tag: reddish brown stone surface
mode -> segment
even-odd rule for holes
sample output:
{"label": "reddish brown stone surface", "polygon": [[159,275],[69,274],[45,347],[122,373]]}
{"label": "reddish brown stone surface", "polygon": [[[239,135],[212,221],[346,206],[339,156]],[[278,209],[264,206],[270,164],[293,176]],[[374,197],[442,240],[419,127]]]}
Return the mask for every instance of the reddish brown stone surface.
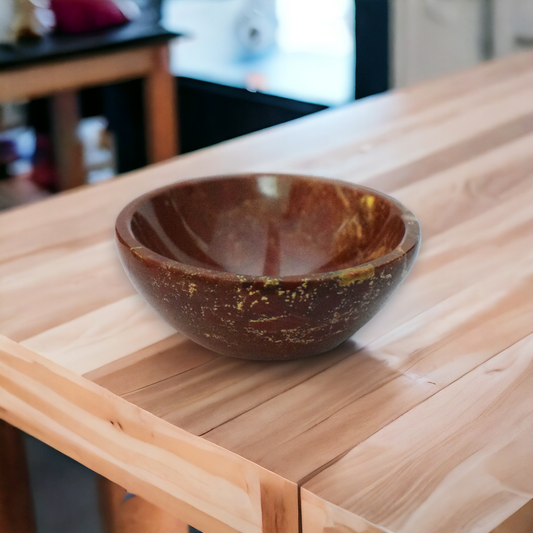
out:
{"label": "reddish brown stone surface", "polygon": [[207,178],[178,183],[143,195],[125,207],[117,219],[116,240],[122,263],[135,288],[161,316],[178,330],[200,344],[222,354],[243,358],[281,360],[311,356],[331,349],[355,333],[382,307],[408,274],[416,258],[420,241],[420,227],[414,215],[394,199],[370,189],[344,182],[304,176],[250,174]]}

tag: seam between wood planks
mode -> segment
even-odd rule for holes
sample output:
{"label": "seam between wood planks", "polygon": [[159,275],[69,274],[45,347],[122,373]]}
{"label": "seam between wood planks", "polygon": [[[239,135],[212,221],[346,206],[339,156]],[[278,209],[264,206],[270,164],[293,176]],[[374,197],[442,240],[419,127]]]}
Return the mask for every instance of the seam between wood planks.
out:
{"label": "seam between wood planks", "polygon": [[[125,397],[130,394],[136,393],[154,385],[160,384],[182,374],[184,374],[190,371],[198,369],[209,363],[219,358],[214,358],[213,360],[209,360],[202,363],[192,368],[189,368],[166,377],[155,381],[154,382],[121,394],[117,395],[124,398],[128,401]],[[185,339],[175,347],[177,348],[183,343],[188,341]],[[84,375],[84,377],[89,375],[92,371]],[[125,356],[126,358],[131,356]]]}
{"label": "seam between wood planks", "polygon": [[280,393],[276,394],[265,400],[241,412],[236,415],[231,417],[223,422],[214,426],[208,430],[203,432],[198,435],[202,437],[213,431],[218,428],[232,421],[266,403],[270,400],[281,394],[284,394],[297,387],[298,387],[309,380],[315,377],[324,371],[332,368],[346,359],[356,354],[359,350],[365,348],[363,347],[354,352],[346,354],[346,355],[337,361],[330,365],[324,368],[322,368],[315,373],[307,377],[301,381],[285,389]]}
{"label": "seam between wood planks", "polygon": [[[533,327],[530,332],[525,334],[508,346],[500,350],[484,361],[481,362],[464,374],[458,377],[443,387],[427,397],[413,405],[410,409],[400,414],[395,418],[383,426],[374,431],[364,439],[344,451],[317,469],[305,476],[297,482],[298,486],[302,488],[304,484],[308,482],[313,478],[343,458],[355,448],[369,439],[374,435],[390,425],[410,411],[418,406],[423,404],[458,381],[503,352],[511,348],[515,345],[520,342],[533,333]],[[378,389],[375,389],[360,397],[362,398]],[[336,413],[334,413],[323,420],[325,420]],[[318,424],[323,423],[321,420]],[[377,527],[377,524],[372,524]]]}
{"label": "seam between wood planks", "polygon": [[[403,428],[410,436],[405,437],[394,430],[388,430],[388,425],[382,428],[382,437],[372,437],[372,444],[365,445],[366,439],[361,444],[360,448],[355,447],[348,461],[343,462],[339,467],[334,466],[330,472],[326,471],[317,481],[311,480],[310,487],[304,489],[308,507],[318,504],[327,516],[335,516],[335,508],[343,513],[348,522],[344,522],[340,518],[340,523],[347,525],[346,531],[350,530],[350,517],[356,519],[360,518],[371,524],[375,524],[375,520],[385,519],[389,526],[396,521],[396,527],[406,531],[410,530],[409,525],[414,525],[417,531],[427,531],[427,521],[425,529],[418,520],[421,516],[416,509],[421,510],[420,503],[415,507],[407,503],[407,508],[399,512],[403,518],[393,512],[387,515],[388,510],[384,511],[386,518],[376,516],[377,506],[370,510],[370,518],[368,504],[366,510],[364,500],[369,503],[367,486],[369,481],[367,476],[365,483],[361,478],[354,477],[357,473],[363,476],[368,473],[367,460],[371,461],[374,466],[382,461],[379,451],[386,441],[390,441],[393,433],[399,435],[400,441],[401,469],[396,469],[396,473],[403,475],[409,464],[418,463],[423,460],[423,456],[413,456],[409,448],[405,446],[405,442],[418,442],[419,431],[411,434],[408,429],[413,422],[418,430],[423,430],[430,414],[436,414],[436,410],[446,411],[444,400],[454,401],[457,392],[463,400],[475,391],[475,385],[479,379],[483,380],[481,384],[484,390],[484,396],[475,393],[472,400],[466,400],[466,404],[464,411],[461,404],[453,403],[443,415],[447,419],[447,423],[452,423],[455,411],[452,407],[460,410],[457,414],[458,419],[464,417],[465,421],[455,428],[464,429],[471,424],[484,419],[482,426],[475,430],[476,435],[478,430],[483,443],[481,446],[471,439],[465,439],[460,436],[454,439],[452,434],[440,436],[438,424],[433,424],[429,421],[431,427],[430,434],[435,436],[439,444],[448,449],[449,453],[444,452],[445,457],[441,465],[452,456],[448,444],[455,440],[456,446],[455,452],[460,451],[461,457],[458,462],[454,462],[452,470],[444,473],[432,484],[433,488],[429,489],[431,495],[423,499],[424,506],[431,500],[434,504],[429,504],[429,508],[442,505],[435,496],[442,485],[451,476],[453,481],[447,485],[448,489],[455,487],[466,476],[468,481],[469,472],[478,472],[479,465],[483,465],[492,457],[501,456],[501,451],[508,450],[513,443],[521,442],[525,444],[531,442],[527,436],[533,428],[530,417],[531,409],[528,400],[527,392],[533,375],[532,370],[531,348],[533,339],[533,333],[529,333],[506,348],[488,359],[483,363],[461,377],[467,387],[462,389],[457,384],[449,394],[445,386],[434,397],[442,391],[443,395],[440,400],[434,400],[428,408],[420,407],[426,402],[420,402],[416,408],[418,414],[412,414],[409,410],[404,414],[405,418],[403,422],[396,423],[396,430]],[[492,415],[504,416],[504,412],[498,410],[498,405],[512,394],[517,389],[522,390],[519,398],[520,404],[516,406],[520,417],[514,419],[512,427],[507,423],[507,431],[516,426],[516,432],[510,441],[505,435],[496,447],[491,447],[492,437],[488,439],[483,436],[487,429],[500,427]],[[520,464],[515,464],[516,468],[511,471],[518,475],[517,485],[507,478],[508,483],[497,474],[493,486],[494,491],[490,494],[498,493],[502,490],[518,498],[514,506],[508,507],[499,513],[498,522],[494,519],[490,530],[517,510],[531,499],[531,484],[523,485],[524,473],[520,474]],[[468,462],[470,458],[477,456],[476,451],[484,450],[488,446],[488,455],[482,455],[481,459],[474,461],[473,465],[457,475],[453,474],[459,466]],[[385,479],[379,480],[375,479],[380,496],[390,496],[389,485]],[[331,494],[331,482],[332,478],[345,487],[341,488],[342,496],[336,497]],[[428,445],[433,440],[422,439],[423,455],[428,456],[436,444]],[[491,379],[496,380],[495,398],[491,401],[484,401],[488,393],[488,398],[492,397]],[[369,459],[365,452],[374,447],[374,457]],[[468,414],[479,402],[481,402],[481,410],[474,409],[473,416]],[[429,511],[428,507],[424,507],[426,511],[421,515],[427,518],[433,514]],[[396,444],[392,442],[390,450],[392,456],[396,456],[393,450],[397,450]],[[503,378],[493,377],[487,379],[487,375],[503,373]],[[328,515],[327,506],[332,506],[331,511],[334,515]],[[307,526],[311,525],[310,519],[311,515],[307,514]],[[397,488],[403,491],[404,485],[397,483]],[[364,527],[360,529],[356,526],[354,531],[367,531]],[[527,457],[531,455],[531,447],[528,446]],[[350,491],[349,486],[355,489],[357,496]],[[507,472],[506,462],[500,464]],[[441,526],[438,531],[449,531]],[[456,497],[456,503],[461,504],[461,500]],[[517,373],[515,363],[519,364]],[[527,456],[519,455],[523,460]],[[498,359],[498,364],[491,362]],[[387,456],[390,463],[391,455]],[[468,444],[467,449],[462,446]],[[479,485],[474,485],[479,489]],[[326,507],[322,508],[323,503]]]}
{"label": "seam between wood planks", "polygon": [[[221,435],[217,434],[216,430],[212,430],[215,434],[211,439],[210,432],[204,433],[204,435],[214,442],[227,446],[231,449],[233,449],[242,455],[247,456],[260,463],[264,466],[268,468],[276,470],[277,472],[286,472],[282,474],[296,482],[307,476],[307,472],[303,469],[296,468],[294,473],[291,474],[291,467],[287,470],[285,467],[280,470],[275,469],[275,465],[276,461],[283,460],[284,456],[286,460],[286,456],[282,453],[278,453],[272,450],[267,454],[268,458],[265,460],[253,453],[250,457],[246,448],[253,449],[253,441],[250,441],[246,446],[241,446],[237,444],[236,448],[232,447],[236,444],[232,442],[231,437],[228,442],[227,437],[235,427],[239,427],[238,424],[232,426],[230,422],[228,422],[229,426],[225,428],[226,437],[224,437],[224,430],[222,430]],[[442,324],[446,324],[446,319],[449,315],[451,310],[454,306],[456,300],[462,301],[466,298],[470,298],[481,291],[484,291],[487,284],[492,285],[498,280],[500,274],[496,273],[479,281],[475,286],[469,286],[434,305],[429,307],[423,313],[419,313],[409,320],[417,323],[416,317],[428,314],[430,319],[434,314]],[[343,418],[341,413],[350,413],[354,411],[358,411],[357,406],[361,404],[361,400],[371,394],[374,395],[379,395],[379,391],[384,389],[388,384],[383,384],[380,379],[372,389],[369,393],[358,396],[344,404],[339,409],[338,407],[328,416],[321,419],[319,423],[309,427],[304,425],[304,428],[296,434],[295,432],[287,441],[280,442],[276,448],[283,450],[284,446],[292,440],[301,438],[304,435],[320,424],[327,424],[328,419],[334,417],[339,420]],[[446,346],[450,342],[462,344],[462,343],[467,342],[467,346],[472,334],[483,324],[479,324],[472,329],[471,327],[463,328],[454,334],[451,330],[452,336],[446,336],[447,342],[440,342],[437,351],[444,350]],[[365,440],[369,437],[365,434],[359,435],[364,438],[359,438],[357,431],[352,437],[349,437],[334,447],[334,453],[336,453],[336,457],[347,450],[351,449],[355,446],[354,442],[358,443]],[[275,407],[283,403],[283,396],[287,393],[280,393],[266,402],[257,406],[258,412],[258,416],[263,416],[268,410],[268,406],[263,405],[269,403],[269,401],[278,401],[274,405],[275,412],[281,416],[281,412]],[[509,341],[505,341],[505,345],[499,348],[496,348],[496,354],[489,346],[484,348],[483,352],[487,353],[480,362],[484,362],[489,360],[502,350],[510,348],[507,342],[514,344],[515,340],[509,337]],[[322,462],[323,461],[320,467],[320,461],[312,461],[310,465],[312,467],[313,462],[315,463],[312,472],[321,467],[328,462],[331,456],[326,453],[320,453],[318,457]],[[527,323],[523,323],[519,330],[518,336],[522,338],[525,335],[529,335],[531,331],[531,327]],[[417,360],[419,364],[429,357],[435,350],[433,348],[433,343],[429,343],[426,347],[430,350],[422,358]],[[415,405],[426,399],[423,397],[417,401],[415,396],[415,402],[409,402],[402,414],[406,413],[412,409],[414,404]],[[379,340],[384,336],[380,336],[365,347],[361,348],[372,348],[372,344],[377,343],[374,349],[378,349],[384,344]],[[468,374],[471,370],[468,365],[460,374],[455,374],[456,377],[453,380],[453,375],[451,376],[453,382]],[[448,384],[445,378],[444,383],[438,390],[431,391],[432,387],[428,388],[429,396],[431,396],[439,391],[445,389]],[[497,296],[496,300],[493,300],[491,307],[494,311],[503,300],[501,300],[502,296]],[[434,307],[444,305],[443,311],[436,314],[431,311]],[[479,308],[482,316],[477,318],[490,319],[491,313],[482,312],[482,308]],[[530,283],[531,276],[529,276],[528,280],[524,280],[514,287],[516,292],[523,284],[525,282]],[[405,326],[404,324],[400,324],[395,329],[397,332],[402,330]],[[403,375],[409,379],[409,376],[405,374],[405,369],[401,371],[401,376],[397,374],[399,380]],[[250,415],[242,415],[244,418],[243,423],[251,419]],[[391,423],[388,419],[385,424],[381,425],[379,431]],[[510,307],[510,301],[505,305],[509,308],[507,312],[512,314],[512,307]],[[323,371],[326,373],[330,373],[331,369],[336,365],[332,365]],[[397,336],[394,331],[390,332],[392,335],[391,339],[395,342],[394,340]],[[520,309],[523,309],[526,301],[525,299],[520,305]],[[309,445],[311,444],[313,439],[304,440]],[[373,433],[378,430],[373,430],[371,425],[368,429]],[[476,359],[473,363],[474,368],[480,365],[476,363]],[[303,470],[299,475],[295,473],[299,470]],[[267,415],[265,417],[265,421],[270,420]],[[396,380],[387,380],[387,382],[394,381]],[[477,311],[475,315],[480,315]],[[289,449],[293,449],[295,447],[289,447]],[[224,424],[218,427],[224,427]],[[421,374],[424,374],[423,369]],[[445,336],[441,338],[444,340]],[[389,344],[386,342],[385,346]],[[397,382],[401,385],[401,382]]]}

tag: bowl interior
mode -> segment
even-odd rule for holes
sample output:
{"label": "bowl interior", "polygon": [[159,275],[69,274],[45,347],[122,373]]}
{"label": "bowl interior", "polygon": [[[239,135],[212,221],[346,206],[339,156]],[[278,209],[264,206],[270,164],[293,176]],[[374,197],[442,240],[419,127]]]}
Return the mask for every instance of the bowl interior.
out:
{"label": "bowl interior", "polygon": [[268,276],[284,276],[305,275],[338,270],[361,264],[387,254],[401,242],[405,232],[405,227],[399,207],[385,196],[360,188],[339,182],[292,176],[253,175],[200,180],[169,187],[147,197],[138,204],[131,220],[132,233],[141,244],[161,255],[180,262],[209,269],[247,275]]}

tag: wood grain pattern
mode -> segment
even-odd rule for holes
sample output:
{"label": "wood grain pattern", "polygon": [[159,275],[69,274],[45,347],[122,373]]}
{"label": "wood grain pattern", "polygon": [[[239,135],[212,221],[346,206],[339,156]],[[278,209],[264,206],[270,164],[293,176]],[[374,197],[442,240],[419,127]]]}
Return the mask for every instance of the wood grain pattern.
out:
{"label": "wood grain pattern", "polygon": [[[533,186],[533,160],[528,149],[533,139],[533,136],[527,136],[504,146],[496,151],[496,155],[490,154],[482,156],[449,171],[438,174],[420,184],[419,190],[414,191],[399,189],[396,195],[416,212],[424,229],[424,236],[431,237],[432,233],[444,227],[450,227],[510,198],[530,194]],[[65,323],[65,309],[59,305],[55,308],[62,313],[55,317],[51,314],[46,315],[46,320],[50,321],[54,318],[62,325],[60,329],[50,331],[29,341],[29,346],[43,354],[60,353],[63,348],[54,343],[50,348],[49,337],[55,337],[71,348],[72,337],[79,329],[76,321]],[[71,282],[79,287],[82,282],[83,294],[88,293],[90,298],[84,298],[84,302],[91,305],[104,304],[101,300],[93,301],[99,294],[104,298],[114,298],[115,291],[105,291],[106,285],[102,284],[100,278],[86,277],[85,254],[81,251],[78,258],[74,253],[68,267],[69,272],[81,269]],[[121,288],[125,292],[132,292],[131,287],[124,282],[124,276],[116,258],[111,244],[95,245],[90,261],[92,263],[101,254],[107,254],[107,258],[101,258],[97,263],[105,266],[101,270],[109,273],[108,284],[114,288]],[[505,176],[507,184],[514,175],[508,171],[509,160],[520,169],[514,187],[500,188],[494,185]],[[104,306],[100,310],[102,324],[107,324],[110,331],[101,334],[110,335],[114,330],[114,321],[108,322]],[[72,297],[65,306],[73,312],[80,312],[81,308]],[[437,208],[439,215],[438,222],[440,226],[432,229],[433,214]],[[490,194],[474,193],[481,198],[478,202],[472,202],[472,191],[490,191]],[[57,279],[57,267],[53,261],[50,268],[52,280]],[[33,306],[29,312],[38,314],[39,320],[43,320],[43,314],[38,312],[39,307]],[[110,311],[119,319],[126,322],[129,316],[120,317],[117,310]],[[79,318],[81,323],[94,322],[95,318],[91,316],[86,319]],[[17,328],[27,328],[26,324],[21,325],[19,321],[13,321]],[[436,192],[436,197],[443,207],[431,202]],[[40,269],[39,279],[48,269],[44,267]],[[92,368],[85,366],[81,372],[87,372]],[[454,191],[464,191],[464,195],[454,194]],[[116,303],[116,309],[123,308],[122,304]],[[65,331],[72,328],[74,332],[70,334]],[[430,186],[425,186],[426,182],[430,182]],[[139,345],[134,350],[144,347]],[[25,280],[32,279],[26,276]]]}
{"label": "wood grain pattern", "polygon": [[449,230],[454,226],[481,214],[489,208],[514,198],[532,193],[533,177],[533,155],[530,150],[533,143],[533,114],[529,120],[530,126],[529,134],[497,147],[491,151],[442,171],[429,175],[423,180],[394,191],[395,197],[415,209],[426,240],[436,234]]}
{"label": "wood grain pattern", "polygon": [[[307,381],[305,387],[293,388],[239,417],[224,424],[205,435],[207,439],[250,459],[296,482],[302,482],[409,409],[434,394],[514,342],[533,331],[533,300],[530,288],[533,281],[533,269],[518,278],[512,278],[514,265],[480,282],[418,315],[357,352],[357,356],[344,359]],[[295,462],[294,457],[298,450],[313,450],[312,454],[304,454]],[[515,263],[525,269],[531,259]],[[251,436],[245,440],[242,435],[245,426]]]}
{"label": "wood grain pattern", "polygon": [[[263,520],[276,523],[279,527],[276,531],[296,533],[298,527],[297,504],[297,486],[229,452],[200,439],[145,412],[86,380],[4,337],[0,337],[0,411],[1,417],[120,485],[196,527],[205,531],[237,532],[274,531],[263,526]],[[280,496],[286,505],[280,505]]]}
{"label": "wood grain pattern", "polygon": [[[488,533],[531,499],[528,465],[533,464],[532,439],[527,421],[532,419],[530,359],[533,325],[533,56],[530,52],[453,76],[325,112],[160,164],[104,185],[91,186],[0,216],[0,332],[7,336],[0,362],[0,417],[28,430],[138,495],[208,532],[294,531],[301,525],[303,532]],[[168,328],[135,293],[119,265],[112,240],[114,219],[125,203],[152,188],[198,175],[270,170],[328,175],[375,187],[394,195],[419,217],[423,235],[420,256],[410,276],[384,309],[351,340],[327,354],[308,360],[272,364],[228,359],[200,347]],[[298,523],[299,484],[302,522]]]}
{"label": "wood grain pattern", "polygon": [[[312,358],[304,365],[296,360],[281,363],[255,362],[220,357],[195,369],[169,378],[131,393],[124,395],[125,399],[152,413],[197,435],[201,435],[269,400],[319,374],[334,363],[352,355],[354,351],[352,342],[347,342],[328,353]],[[257,439],[268,438],[268,430],[256,432]],[[233,436],[239,440],[239,432]]]}
{"label": "wood grain pattern", "polygon": [[[394,326],[398,326],[444,299],[474,284],[480,277],[479,265],[483,265],[483,271],[491,272],[503,268],[509,261],[521,259],[533,227],[533,214],[526,208],[529,204],[528,196],[522,196],[505,209],[500,206],[473,220],[427,242],[416,267],[416,271],[401,291],[410,295],[410,308],[406,310],[401,295],[395,298],[382,313],[386,313],[386,320],[380,321],[379,317],[356,337],[357,342],[365,344],[377,338]],[[303,365],[292,363],[277,365],[251,364],[224,358],[219,359],[195,370],[157,381],[147,377],[142,388],[138,384],[133,388],[141,390],[127,396],[128,400],[196,434],[200,434],[275,396],[333,364],[355,350],[348,345],[343,347],[344,353],[327,355]],[[458,259],[451,252],[457,239],[464,234],[475,235],[478,248]],[[114,385],[111,379],[106,384],[115,393],[124,393],[125,385],[121,383]],[[494,246],[500,241],[508,242],[501,253],[495,253]],[[502,228],[488,225],[495,218],[502,221]],[[276,388],[268,387],[276,375]],[[255,417],[255,410],[248,417]],[[500,283],[496,278],[494,285]]]}
{"label": "wood grain pattern", "polygon": [[219,355],[204,348],[177,333],[136,352],[130,356],[121,358],[85,374],[86,378],[119,395],[124,395],[171,378],[177,375],[203,365],[220,357]]}
{"label": "wood grain pattern", "polygon": [[[306,503],[307,491],[387,531],[416,533],[470,531],[488,532],[533,498],[533,474],[531,458],[533,438],[533,419],[531,415],[531,392],[533,384],[533,335],[529,335],[493,357],[425,402],[419,405],[356,447],[335,464],[309,481],[302,490],[302,501]],[[313,497],[303,507],[303,530],[311,532],[353,532],[366,531],[353,523],[338,523],[334,525],[305,518],[307,505],[313,506]]]}
{"label": "wood grain pattern", "polygon": [[48,358],[79,374],[85,373],[166,338],[174,334],[175,330],[162,321],[154,311],[147,306],[140,296],[135,294],[117,302],[106,306],[23,341],[21,344],[37,351]]}
{"label": "wood grain pattern", "polygon": [[[513,98],[501,96],[494,101],[481,106],[473,106],[472,102],[462,101],[456,102],[457,110],[448,117],[447,106],[443,105],[444,111],[439,117],[432,116],[435,111],[427,119],[422,112],[408,124],[400,123],[394,129],[376,137],[369,136],[363,146],[353,146],[357,151],[351,157],[339,158],[338,150],[325,157],[320,154],[311,160],[299,163],[295,169],[301,172],[313,169],[313,173],[323,173],[344,179],[352,179],[356,175],[358,183],[372,185],[384,191],[410,181],[412,175],[421,177],[421,170],[426,173],[433,172],[449,167],[451,162],[462,162],[465,158],[475,154],[477,150],[467,150],[465,155],[455,153],[454,159],[450,158],[450,148],[463,145],[481,136],[488,130],[513,127],[509,122],[533,111],[530,88],[526,85],[522,91]],[[510,113],[503,112],[500,106],[504,101]],[[531,124],[531,119],[524,118],[524,122]],[[488,143],[487,149],[496,145]],[[428,161],[434,165],[428,165]]]}
{"label": "wood grain pattern", "polygon": [[[46,262],[38,260],[26,269],[3,275],[0,279],[0,301],[10,302],[10,306],[0,306],[0,328],[3,334],[17,341],[32,337],[63,323],[72,320],[108,304],[122,299],[133,294],[133,289],[127,278],[122,275],[123,271],[115,252],[114,243],[109,240],[92,245],[87,243],[84,248],[72,252],[65,257]],[[48,312],[43,313],[43,306],[48,307]],[[24,316],[26,320],[20,321],[19,316]],[[50,302],[55,302],[51,307]]]}

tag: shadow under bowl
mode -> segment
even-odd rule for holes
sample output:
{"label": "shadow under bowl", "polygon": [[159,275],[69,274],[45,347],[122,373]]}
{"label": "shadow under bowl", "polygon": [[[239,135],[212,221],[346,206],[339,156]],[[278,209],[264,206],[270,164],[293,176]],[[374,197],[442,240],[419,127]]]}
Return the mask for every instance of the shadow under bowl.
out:
{"label": "shadow under bowl", "polygon": [[342,181],[298,175],[268,174],[248,174],[211,177],[180,182],[142,195],[124,208],[116,222],[116,241],[121,261],[133,285],[162,318],[189,338],[218,353],[246,359],[279,360],[301,358],[321,353],[333,348],[352,335],[376,314],[406,277],[416,258],[420,242],[420,227],[414,215],[396,200],[374,190]]}

